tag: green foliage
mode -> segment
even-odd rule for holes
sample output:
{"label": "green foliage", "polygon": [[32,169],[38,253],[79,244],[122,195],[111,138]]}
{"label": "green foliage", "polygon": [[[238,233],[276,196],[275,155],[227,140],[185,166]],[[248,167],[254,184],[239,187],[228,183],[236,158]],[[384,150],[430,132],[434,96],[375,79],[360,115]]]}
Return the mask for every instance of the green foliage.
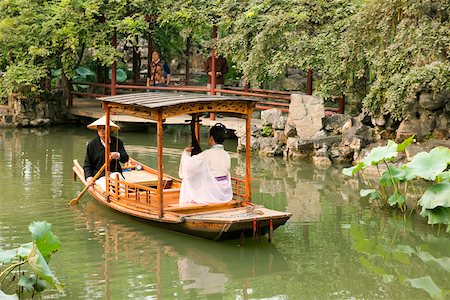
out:
{"label": "green foliage", "polygon": [[[361,197],[370,196],[371,199],[380,199],[383,205],[387,204],[393,207],[398,207],[402,212],[406,212],[406,201],[408,193],[415,192],[414,181],[421,179],[426,179],[429,183],[428,188],[418,202],[422,209],[420,215],[428,218],[428,224],[443,224],[447,225],[447,231],[450,231],[450,180],[448,175],[450,170],[448,170],[450,163],[450,149],[440,146],[433,149],[428,153],[422,152],[415,155],[409,163],[398,167],[388,163],[396,157],[399,151],[404,151],[408,145],[412,143],[412,136],[401,144],[397,145],[394,141],[389,141],[387,146],[374,148],[363,160],[363,161],[352,167],[343,169],[342,173],[348,176],[352,176],[361,171],[370,189],[362,189],[360,192]],[[374,186],[371,180],[367,179],[364,175],[364,169],[370,166],[376,166],[380,176],[378,181],[379,187]],[[380,163],[384,163],[387,168],[382,174],[378,166]]]}
{"label": "green foliage", "polygon": [[[146,39],[150,30],[153,37],[153,46],[159,50],[165,60],[184,55],[185,43],[189,38],[192,51],[207,52],[211,44],[211,31],[213,24],[217,26],[221,37],[214,44],[217,51],[229,59],[233,69],[243,77],[243,81],[256,86],[283,76],[288,68],[313,69],[316,76],[315,93],[326,96],[346,94],[348,98],[363,102],[363,108],[369,115],[388,114],[395,120],[404,119],[408,100],[415,100],[416,94],[421,92],[434,93],[450,89],[450,3],[446,0],[406,0],[402,1],[380,0],[263,0],[222,0],[184,0],[52,1],[5,0],[0,2],[0,70],[10,73],[0,84],[0,93],[4,94],[12,91],[39,92],[39,81],[50,74],[49,70],[62,68],[69,78],[76,76],[75,69],[88,60],[93,60],[102,65],[109,65],[122,59],[125,55],[111,44],[115,34],[118,41],[135,43]],[[19,68],[30,70],[27,75]]]}
{"label": "green foliage", "polygon": [[338,43],[329,48],[329,55],[339,57],[341,60],[333,60],[332,56],[327,62],[324,75],[321,80],[325,87],[325,92],[331,90],[354,94],[363,99],[364,110],[371,115],[382,114],[389,114],[395,119],[402,119],[405,115],[406,99],[414,99],[417,92],[423,91],[435,93],[450,88],[450,79],[449,47],[450,19],[448,18],[449,4],[447,0],[408,0],[404,1],[376,0],[369,0],[362,3],[355,13],[344,22],[345,31],[334,32],[335,40],[340,39]]}
{"label": "green foliage", "polygon": [[34,99],[40,94],[41,90],[39,84],[41,80],[47,76],[45,68],[35,66],[31,64],[19,63],[20,64],[9,65],[4,76],[0,78],[0,94],[4,96],[11,93],[18,93],[28,97]]}
{"label": "green foliage", "polygon": [[[51,255],[60,249],[61,244],[58,238],[52,231],[51,224],[43,221],[41,222],[32,222],[29,226],[29,231],[31,232],[32,242],[24,244],[15,249],[5,250],[0,250],[0,264],[10,264],[0,274],[0,284],[2,289],[9,290],[9,286],[16,284],[21,287],[25,288],[26,291],[33,294],[43,292],[49,285],[61,291],[63,290],[63,286],[53,274],[48,265]],[[26,263],[30,271],[25,272],[23,268],[17,276],[13,275],[8,286],[1,285],[10,274],[15,274],[14,269]],[[4,299],[9,299],[0,289],[0,298]],[[12,299],[18,299],[8,295]],[[21,294],[18,289],[19,296]]]}
{"label": "green foliage", "polygon": [[273,130],[271,126],[263,126],[261,129],[261,135],[264,137],[268,137],[273,136]]}
{"label": "green foliage", "polygon": [[[150,26],[147,18],[156,20],[162,8],[161,4],[170,5],[172,1],[146,1],[142,0],[124,1],[32,1],[20,0],[14,1],[0,1],[0,70],[6,71],[6,76],[0,80],[0,94],[5,94],[13,92],[24,93],[27,97],[31,92],[37,97],[41,94],[40,81],[51,75],[50,70],[63,69],[66,77],[79,80],[80,73],[75,70],[81,65],[83,60],[93,59],[102,65],[110,65],[118,60],[123,56],[122,52],[112,46],[112,38],[115,33],[118,41],[137,41],[137,39],[147,39]],[[152,27],[156,47],[164,54],[164,58],[168,59],[175,54],[180,54],[183,50],[183,41],[180,36],[182,26],[178,24],[164,26],[163,23]],[[118,76],[124,75],[120,70]]]}

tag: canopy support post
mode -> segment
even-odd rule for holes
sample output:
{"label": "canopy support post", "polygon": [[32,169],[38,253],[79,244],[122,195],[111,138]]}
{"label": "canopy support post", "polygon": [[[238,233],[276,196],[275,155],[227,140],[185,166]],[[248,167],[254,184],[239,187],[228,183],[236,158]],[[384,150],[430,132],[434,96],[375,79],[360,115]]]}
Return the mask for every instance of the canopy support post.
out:
{"label": "canopy support post", "polygon": [[163,152],[162,136],[163,134],[163,121],[162,114],[161,110],[158,111],[157,124],[157,145],[158,167],[158,179],[157,190],[158,206],[159,208],[158,213],[160,218],[162,218],[164,214],[163,205],[163,158],[162,160]]}
{"label": "canopy support post", "polygon": [[105,154],[104,158],[105,164],[105,179],[106,185],[105,185],[107,201],[109,202],[110,187],[109,186],[109,178],[110,166],[109,162],[110,148],[110,134],[111,130],[110,125],[110,110],[109,106],[105,103],[103,101],[103,106],[105,113],[106,118],[105,135]]}
{"label": "canopy support post", "polygon": [[246,202],[251,202],[251,151],[250,147],[251,125],[251,117],[252,111],[251,104],[247,102],[246,128],[246,179],[245,184]]}

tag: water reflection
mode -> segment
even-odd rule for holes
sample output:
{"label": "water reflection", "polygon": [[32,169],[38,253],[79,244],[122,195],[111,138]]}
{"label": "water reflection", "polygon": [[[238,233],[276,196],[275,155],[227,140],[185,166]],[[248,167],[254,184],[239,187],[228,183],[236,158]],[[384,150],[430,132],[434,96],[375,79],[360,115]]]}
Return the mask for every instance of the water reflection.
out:
{"label": "water reflection", "polygon": [[[273,244],[268,244],[264,238],[258,243],[250,241],[240,248],[235,241],[217,243],[182,235],[154,227],[101,206],[91,197],[85,195],[78,207],[72,208],[66,204],[83,188],[81,184],[72,182],[72,159],[84,160],[86,142],[96,134],[84,128],[62,127],[40,131],[9,129],[0,131],[0,243],[2,249],[15,247],[31,240],[27,227],[32,221],[45,220],[53,224],[53,229],[62,242],[62,250],[52,258],[50,265],[55,274],[65,285],[65,293],[47,292],[42,298],[81,299],[221,299],[326,299],[335,298],[380,299],[426,299],[431,297],[448,299],[450,263],[450,240],[447,234],[427,225],[424,219],[415,215],[402,217],[388,210],[373,209],[368,201],[359,197],[360,184],[357,178],[342,177],[339,168],[317,169],[307,162],[254,156],[252,162],[252,195],[255,202],[277,210],[293,212],[293,216],[287,224],[275,231]],[[156,168],[156,142],[151,133],[123,132],[121,136],[130,155]],[[182,128],[168,129],[164,142],[164,170],[176,177],[181,150],[190,142],[189,131]],[[232,153],[232,171],[234,175],[245,176],[245,155]],[[234,152],[233,140],[228,140],[226,149]]]}
{"label": "water reflection", "polygon": [[[265,243],[247,243],[245,247],[239,247],[236,242],[220,243],[194,238],[175,233],[167,232],[140,222],[129,222],[128,218],[108,210],[94,202],[89,202],[83,207],[78,207],[75,211],[76,223],[84,223],[92,238],[102,246],[104,253],[103,270],[96,269],[96,273],[104,275],[101,281],[104,286],[106,298],[110,300],[110,295],[117,297],[118,292],[112,283],[117,275],[113,271],[115,262],[122,260],[139,267],[142,271],[139,283],[152,288],[133,292],[135,297],[146,295],[154,296],[158,299],[163,299],[166,293],[173,293],[173,287],[165,289],[167,283],[177,286],[177,293],[180,298],[186,298],[182,295],[216,296],[217,297],[229,291],[229,283],[231,278],[245,283],[238,292],[244,296],[251,287],[248,283],[249,278],[272,275],[278,272],[288,272],[289,268],[284,257],[277,250],[273,244]],[[133,280],[127,284],[136,285]],[[93,282],[94,286],[98,284],[98,280]]]}
{"label": "water reflection", "polygon": [[[316,168],[309,163],[304,161],[288,160],[283,160],[279,158],[267,157],[259,157],[252,160],[252,174],[254,174],[253,189],[256,190],[254,201],[259,202],[272,208],[289,211],[294,213],[290,221],[306,223],[314,223],[319,222],[322,212],[323,207],[322,199],[333,199],[336,206],[340,206],[351,201],[358,204],[359,198],[359,183],[357,179],[353,178],[348,179],[343,177],[340,173],[341,169],[337,167],[333,167],[325,170]],[[235,173],[241,176],[245,176],[245,158],[241,154],[237,159],[237,164],[235,168]]]}

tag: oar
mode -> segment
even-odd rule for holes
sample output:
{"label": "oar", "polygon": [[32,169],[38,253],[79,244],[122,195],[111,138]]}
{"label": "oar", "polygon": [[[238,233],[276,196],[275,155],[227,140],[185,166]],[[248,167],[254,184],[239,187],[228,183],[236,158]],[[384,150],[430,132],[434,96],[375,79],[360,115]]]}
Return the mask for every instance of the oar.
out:
{"label": "oar", "polygon": [[[89,189],[90,185],[86,185],[85,187],[77,197],[73,199],[69,202],[69,205],[74,205],[78,204],[79,201],[83,194]],[[101,168],[95,175],[92,180],[93,181],[95,182],[100,175],[103,171],[105,169],[106,163],[101,167]]]}

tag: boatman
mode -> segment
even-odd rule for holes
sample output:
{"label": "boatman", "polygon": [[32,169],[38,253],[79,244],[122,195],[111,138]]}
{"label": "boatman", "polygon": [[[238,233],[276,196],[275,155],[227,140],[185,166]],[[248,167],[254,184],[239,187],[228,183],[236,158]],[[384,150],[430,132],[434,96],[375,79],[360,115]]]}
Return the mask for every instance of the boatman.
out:
{"label": "boatman", "polygon": [[197,203],[221,203],[231,201],[233,196],[230,173],[231,162],[229,154],[224,149],[225,129],[223,125],[219,123],[210,129],[209,133],[208,142],[210,148],[197,155],[191,156],[192,147],[186,147],[183,152],[180,163],[179,170],[179,175],[182,181],[179,200],[180,204]]}
{"label": "boatman", "polygon": [[[86,126],[90,129],[97,130],[98,136],[88,143],[87,148],[86,155],[83,168],[86,181],[91,186],[95,183],[100,186],[104,190],[106,190],[105,177],[105,173],[104,171],[94,183],[93,178],[95,175],[102,167],[105,163],[105,152],[106,134],[105,130],[106,124],[106,115]],[[109,167],[110,175],[115,179],[116,174],[120,174],[122,180],[123,178],[120,162],[124,163],[128,161],[129,157],[124,147],[122,140],[117,137],[113,136],[109,139],[110,151],[110,162]],[[110,129],[117,131],[121,128],[110,120]]]}

